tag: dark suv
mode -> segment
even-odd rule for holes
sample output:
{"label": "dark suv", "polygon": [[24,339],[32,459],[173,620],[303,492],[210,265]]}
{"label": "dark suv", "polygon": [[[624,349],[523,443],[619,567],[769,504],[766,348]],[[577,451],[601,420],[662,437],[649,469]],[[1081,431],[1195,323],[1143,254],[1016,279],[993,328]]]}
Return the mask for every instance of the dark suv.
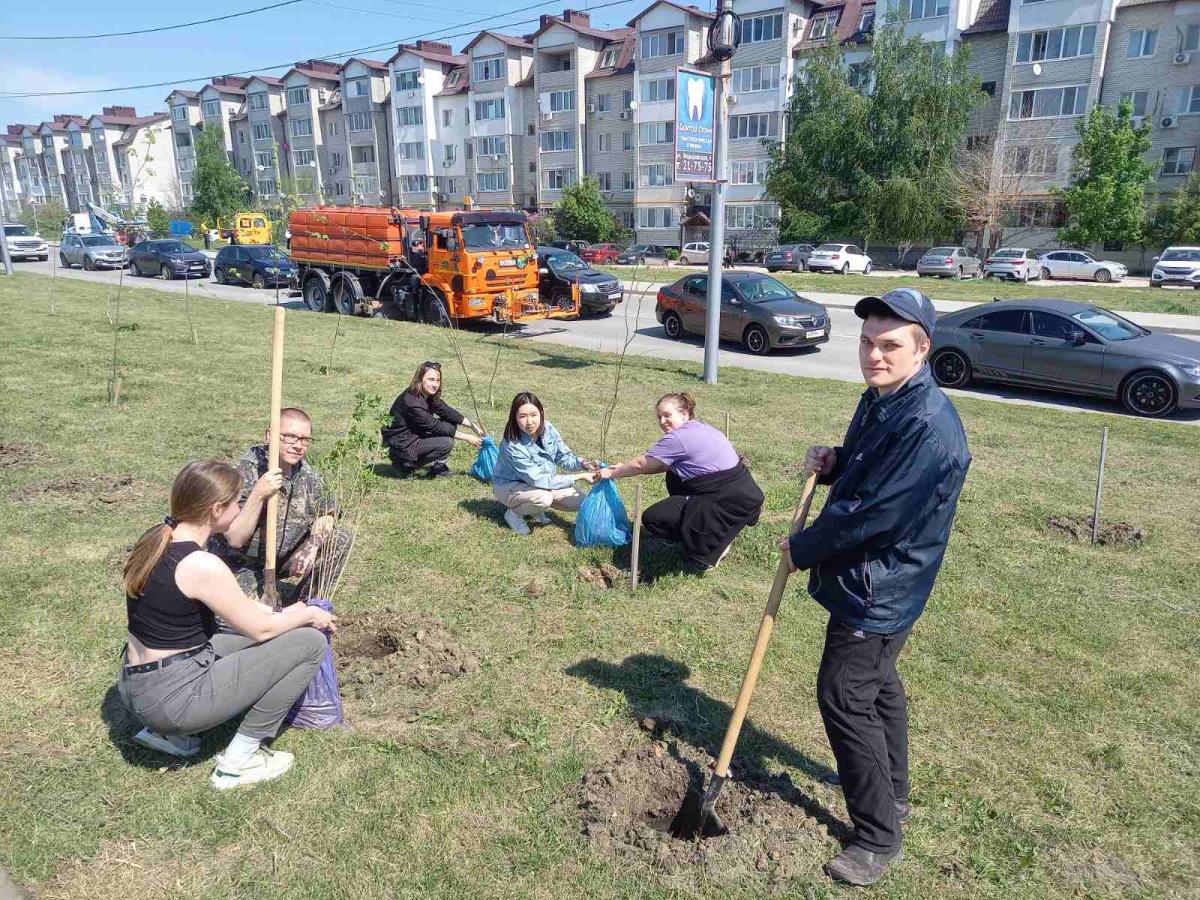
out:
{"label": "dark suv", "polygon": [[594,269],[574,253],[549,246],[539,246],[537,250],[540,277],[539,284],[540,294],[545,301],[554,302],[570,297],[571,287],[578,281],[580,289],[580,315],[610,313],[623,296],[623,286],[614,276]]}
{"label": "dark suv", "polygon": [[153,275],[169,280],[179,277],[208,277],[210,273],[209,261],[205,255],[176,239],[141,241],[129,250],[128,261],[131,275]]}
{"label": "dark suv", "polygon": [[218,284],[247,284],[259,289],[278,285],[283,286],[294,285],[297,277],[297,267],[288,257],[273,246],[269,245],[233,245],[222,248],[215,259],[213,277]]}

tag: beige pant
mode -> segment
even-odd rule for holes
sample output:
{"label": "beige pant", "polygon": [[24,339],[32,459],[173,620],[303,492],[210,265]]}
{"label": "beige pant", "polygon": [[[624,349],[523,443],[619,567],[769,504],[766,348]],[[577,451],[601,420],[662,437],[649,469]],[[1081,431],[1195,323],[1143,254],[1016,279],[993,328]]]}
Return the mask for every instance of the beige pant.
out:
{"label": "beige pant", "polygon": [[539,489],[522,485],[520,486],[494,486],[494,494],[497,500],[522,517],[531,518],[541,515],[551,508],[563,510],[578,510],[584,496],[573,486],[568,488],[553,490]]}

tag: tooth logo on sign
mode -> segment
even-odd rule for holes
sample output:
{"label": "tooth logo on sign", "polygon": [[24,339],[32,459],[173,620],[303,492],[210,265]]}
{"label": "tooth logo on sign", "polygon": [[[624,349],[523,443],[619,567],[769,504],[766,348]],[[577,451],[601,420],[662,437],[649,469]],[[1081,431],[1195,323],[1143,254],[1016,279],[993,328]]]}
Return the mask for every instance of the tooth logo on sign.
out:
{"label": "tooth logo on sign", "polygon": [[694,121],[700,121],[703,116],[705,90],[706,86],[704,81],[698,78],[687,78],[687,107],[690,118]]}

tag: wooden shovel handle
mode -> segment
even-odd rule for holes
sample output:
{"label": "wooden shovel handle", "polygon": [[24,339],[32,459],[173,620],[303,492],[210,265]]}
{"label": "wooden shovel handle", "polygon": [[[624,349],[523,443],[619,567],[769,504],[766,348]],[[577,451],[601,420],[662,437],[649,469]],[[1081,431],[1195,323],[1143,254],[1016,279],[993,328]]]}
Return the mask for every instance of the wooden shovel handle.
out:
{"label": "wooden shovel handle", "polygon": [[[271,364],[270,425],[270,436],[268,448],[268,470],[280,468],[280,424],[282,391],[285,307],[275,306]],[[274,606],[278,607],[278,595],[276,582],[278,493],[268,499],[266,506],[266,520],[264,536],[264,595],[269,598]]]}
{"label": "wooden shovel handle", "polygon": [[[769,640],[774,626],[776,614],[791,573],[791,567],[786,550],[781,553],[767,603],[754,644],[749,664],[741,686],[716,764],[715,773],[723,778],[728,776],[729,767],[751,699]],[[803,528],[807,520],[816,486],[816,474],[809,474],[795,510],[789,533],[789,537]]]}

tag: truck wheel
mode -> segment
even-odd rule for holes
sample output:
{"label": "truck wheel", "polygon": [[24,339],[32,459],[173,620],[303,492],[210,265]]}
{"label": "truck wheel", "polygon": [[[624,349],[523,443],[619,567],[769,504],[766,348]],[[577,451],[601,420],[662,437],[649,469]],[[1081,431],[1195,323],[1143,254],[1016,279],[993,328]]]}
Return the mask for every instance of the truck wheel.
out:
{"label": "truck wheel", "polygon": [[423,318],[426,323],[441,327],[450,327],[452,323],[444,300],[436,291],[428,291],[423,306]]}
{"label": "truck wheel", "polygon": [[328,282],[320,275],[313,273],[306,278],[303,284],[302,294],[305,302],[309,309],[315,312],[324,312],[332,309],[329,297]]}
{"label": "truck wheel", "polygon": [[347,273],[340,273],[331,280],[331,289],[330,293],[333,310],[342,315],[356,315],[364,295],[360,284],[354,275]]}

